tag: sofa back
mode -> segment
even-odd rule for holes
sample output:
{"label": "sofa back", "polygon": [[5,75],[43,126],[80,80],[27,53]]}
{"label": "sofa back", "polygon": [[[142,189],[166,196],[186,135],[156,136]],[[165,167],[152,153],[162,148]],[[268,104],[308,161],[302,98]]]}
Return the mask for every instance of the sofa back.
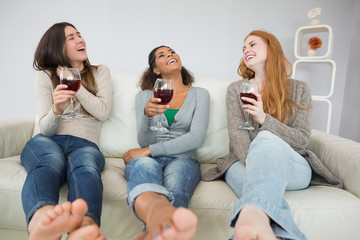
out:
{"label": "sofa back", "polygon": [[[100,148],[106,157],[122,157],[123,153],[132,148],[138,148],[135,112],[135,96],[141,90],[138,86],[140,75],[134,74],[116,73],[112,73],[113,100],[111,113],[109,118],[103,124],[100,134]],[[202,147],[198,149],[198,160],[202,163],[215,163],[216,159],[228,154],[228,147],[229,141],[227,129],[225,100],[226,96],[226,91],[229,84],[235,80],[228,79],[196,79],[194,86],[202,87],[208,90],[210,95],[210,103],[209,126]]]}

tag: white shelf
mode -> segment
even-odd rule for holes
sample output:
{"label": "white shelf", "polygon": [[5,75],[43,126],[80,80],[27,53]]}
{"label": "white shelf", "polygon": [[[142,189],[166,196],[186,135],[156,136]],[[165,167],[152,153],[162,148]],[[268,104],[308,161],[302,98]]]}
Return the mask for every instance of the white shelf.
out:
{"label": "white shelf", "polygon": [[[330,87],[329,92],[325,95],[312,95],[312,100],[324,102],[328,104],[328,111],[326,131],[328,133],[330,133],[331,120],[332,114],[332,102],[329,100],[332,95],[334,90],[336,67],[336,65],[334,61],[330,59],[332,55],[333,43],[333,33],[332,28],[328,25],[314,25],[312,26],[308,26],[300,27],[296,32],[295,37],[295,41],[294,54],[297,59],[293,65],[293,73],[292,78],[296,80],[296,70],[299,64],[329,64],[331,67],[331,76]],[[306,53],[304,43],[304,35],[316,34],[322,34],[320,38],[321,38],[323,42],[325,41],[327,48],[323,55],[315,56],[307,56],[302,54]],[[324,39],[324,37],[327,33],[327,39]],[[307,49],[309,49],[308,45],[306,44]]]}
{"label": "white shelf", "polygon": [[[296,58],[301,59],[322,59],[331,58],[333,45],[333,33],[332,28],[328,25],[315,25],[313,26],[305,26],[301,27],[296,31],[295,38],[295,44],[294,53]],[[311,34],[313,33],[328,33],[328,38],[326,42],[327,44],[327,49],[325,54],[324,55],[316,56],[310,56],[302,55],[304,49],[303,48],[303,39],[306,34]],[[322,41],[324,41],[323,38]]]}
{"label": "white shelf", "polygon": [[312,97],[317,99],[320,98],[325,98],[327,99],[331,97],[333,93],[334,89],[335,79],[336,68],[336,64],[333,60],[329,59],[322,59],[318,60],[312,59],[297,59],[293,65],[293,73],[292,78],[295,79],[296,79],[296,69],[299,64],[307,63],[310,64],[328,64],[332,67],[331,72],[330,89],[327,95],[313,95]]}
{"label": "white shelf", "polygon": [[318,101],[327,103],[328,105],[328,112],[326,128],[326,132],[329,133],[330,133],[331,120],[332,112],[332,102],[328,99],[315,96],[312,96],[312,100],[314,101]]}

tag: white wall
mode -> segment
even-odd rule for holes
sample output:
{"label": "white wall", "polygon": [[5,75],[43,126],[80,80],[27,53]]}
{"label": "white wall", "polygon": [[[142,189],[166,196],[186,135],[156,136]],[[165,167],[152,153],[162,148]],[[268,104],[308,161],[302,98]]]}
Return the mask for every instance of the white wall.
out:
{"label": "white wall", "polygon": [[353,26],[355,26],[349,34],[351,37],[351,41],[349,58],[346,79],[346,83],[344,91],[344,97],[342,109],[342,115],[340,128],[339,135],[360,142],[360,111],[359,102],[360,80],[360,59],[359,61],[360,51],[359,43],[360,35],[360,2],[359,0],[355,2],[354,11],[354,17]]}
{"label": "white wall", "polygon": [[[33,84],[35,72],[32,67],[33,55],[38,42],[45,31],[55,22],[66,21],[73,23],[82,34],[87,42],[89,59],[94,64],[107,64],[112,71],[121,72],[142,73],[147,64],[147,55],[151,49],[161,44],[165,44],[174,48],[181,55],[184,66],[188,67],[197,77],[208,78],[227,78],[240,79],[235,72],[240,59],[243,39],[253,29],[264,29],[274,33],[279,39],[289,60],[294,63],[294,35],[299,27],[310,24],[306,13],[312,8],[321,7],[322,11],[320,18],[321,23],[331,25],[334,32],[334,47],[332,59],[337,63],[336,87],[332,100],[334,104],[331,133],[338,134],[340,126],[345,83],[347,73],[351,39],[350,30],[360,26],[353,26],[355,0],[340,1],[336,0],[315,0],[311,1],[295,0],[290,1],[280,0],[241,1],[237,0],[183,0],[179,1],[163,0],[108,0],[98,1],[92,0],[64,1],[36,0],[30,1],[22,0],[1,0],[0,5],[0,68],[1,72],[0,103],[0,119],[32,114],[36,112],[34,98]],[[318,122],[314,118],[314,127],[322,128],[323,122]]]}

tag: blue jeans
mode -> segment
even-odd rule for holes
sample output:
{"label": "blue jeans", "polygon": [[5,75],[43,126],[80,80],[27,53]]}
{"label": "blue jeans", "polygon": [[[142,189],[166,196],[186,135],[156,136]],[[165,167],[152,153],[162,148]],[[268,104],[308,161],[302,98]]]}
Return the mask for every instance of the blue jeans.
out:
{"label": "blue jeans", "polygon": [[26,144],[21,154],[21,161],[28,173],[22,191],[22,202],[27,222],[28,223],[35,212],[40,208],[47,205],[57,205],[59,200],[59,194],[60,188],[67,180],[68,188],[68,200],[72,202],[78,198],[84,199],[88,206],[88,211],[86,215],[92,218],[96,224],[100,225],[100,219],[102,208],[102,201],[103,187],[101,177],[101,172],[104,167],[105,160],[103,155],[95,143],[89,141],[84,139],[68,135],[56,135],[52,137],[48,137],[43,135],[37,135]]}
{"label": "blue jeans", "polygon": [[225,176],[225,180],[237,195],[239,199],[233,207],[230,217],[230,225],[234,228],[239,213],[244,206],[249,205],[255,205],[264,211],[272,220],[272,229],[277,237],[285,239],[293,239],[302,240],[306,239],[305,235],[299,230],[291,215],[291,209],[283,197],[286,190],[298,190],[307,188],[310,182],[312,173],[311,169],[306,159],[293,150],[293,148],[281,139],[268,131],[260,131],[255,139],[251,142],[246,162],[246,166],[242,161],[235,162],[228,170]]}
{"label": "blue jeans", "polygon": [[128,182],[128,203],[130,207],[135,213],[134,206],[136,197],[146,192],[153,192],[161,194],[167,197],[174,207],[187,207],[197,185],[201,178],[200,165],[196,159],[188,157],[189,158],[182,158],[168,157],[138,157],[131,160],[125,167],[125,176]]}

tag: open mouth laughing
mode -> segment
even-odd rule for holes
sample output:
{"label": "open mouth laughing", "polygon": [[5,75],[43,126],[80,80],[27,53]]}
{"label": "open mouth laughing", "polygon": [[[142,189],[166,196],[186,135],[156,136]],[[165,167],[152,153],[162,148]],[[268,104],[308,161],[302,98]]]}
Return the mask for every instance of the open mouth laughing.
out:
{"label": "open mouth laughing", "polygon": [[172,60],[168,61],[167,65],[169,65],[173,63],[174,63],[178,62],[174,59],[170,59]]}

